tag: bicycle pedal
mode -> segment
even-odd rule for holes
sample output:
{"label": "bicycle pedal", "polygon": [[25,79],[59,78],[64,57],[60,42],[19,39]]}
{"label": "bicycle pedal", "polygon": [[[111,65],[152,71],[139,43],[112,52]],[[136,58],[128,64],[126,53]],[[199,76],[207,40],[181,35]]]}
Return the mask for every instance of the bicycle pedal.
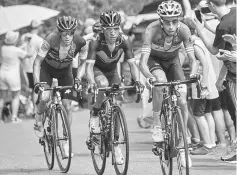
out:
{"label": "bicycle pedal", "polygon": [[43,146],[45,146],[45,142],[41,139],[39,139],[39,143]]}
{"label": "bicycle pedal", "polygon": [[87,148],[90,150],[94,150],[95,148],[91,142],[92,141],[86,141]]}
{"label": "bicycle pedal", "polygon": [[163,150],[162,148],[154,147],[153,146],[152,151],[156,156],[160,156],[162,154]]}
{"label": "bicycle pedal", "polygon": [[50,133],[51,131],[51,127],[47,127],[47,132]]}

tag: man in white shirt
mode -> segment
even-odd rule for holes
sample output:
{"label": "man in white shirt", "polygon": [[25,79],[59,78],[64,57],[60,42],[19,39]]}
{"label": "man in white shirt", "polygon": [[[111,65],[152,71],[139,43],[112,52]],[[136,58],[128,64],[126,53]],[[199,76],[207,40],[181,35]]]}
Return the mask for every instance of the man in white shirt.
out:
{"label": "man in white shirt", "polygon": [[2,118],[2,112],[5,100],[7,98],[8,94],[8,90],[10,90],[12,95],[12,122],[14,123],[18,123],[22,120],[17,117],[19,105],[19,97],[21,88],[20,69],[20,59],[21,59],[32,56],[30,55],[25,51],[15,46],[18,40],[19,34],[19,32],[8,31],[5,37],[5,43],[6,44],[1,47],[1,52],[2,62],[0,68],[0,122]]}
{"label": "man in white shirt", "polygon": [[34,88],[33,77],[33,64],[36,56],[39,50],[39,49],[43,43],[43,40],[39,35],[42,29],[42,26],[43,22],[41,21],[36,20],[32,20],[30,28],[30,32],[23,35],[22,34],[21,40],[23,44],[21,47],[25,50],[28,51],[32,53],[32,57],[31,57],[28,59],[23,60],[23,66],[24,70],[27,74],[28,79],[29,83],[29,88],[33,89]]}

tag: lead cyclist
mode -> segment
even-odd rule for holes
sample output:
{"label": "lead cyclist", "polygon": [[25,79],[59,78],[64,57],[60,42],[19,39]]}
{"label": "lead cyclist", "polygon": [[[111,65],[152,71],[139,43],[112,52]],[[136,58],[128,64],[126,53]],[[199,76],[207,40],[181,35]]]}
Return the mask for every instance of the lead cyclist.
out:
{"label": "lead cyclist", "polygon": [[[158,20],[150,24],[146,29],[143,46],[142,47],[142,52],[140,64],[139,63],[141,71],[147,79],[147,85],[150,82],[164,82],[178,80],[183,80],[185,79],[179,57],[179,50],[182,44],[183,43],[189,59],[191,66],[191,72],[190,77],[194,77],[197,70],[196,63],[196,59],[194,53],[193,43],[191,39],[191,34],[189,28],[184,24],[180,20],[182,9],[181,5],[177,2],[169,0],[161,3],[158,7],[157,12],[160,17]],[[153,95],[153,115],[154,119],[153,123],[154,127],[152,130],[152,138],[154,143],[164,142],[164,139],[162,133],[161,122],[159,117],[163,98],[163,87],[155,87]],[[185,130],[187,132],[188,109],[186,97],[187,93],[187,89],[186,85],[182,85],[179,89],[181,95],[178,99],[179,107],[180,105],[183,118]],[[182,167],[186,167],[186,163],[184,151],[183,149],[180,149],[181,163]],[[179,144],[179,148],[184,146],[182,136]],[[188,156],[190,168],[192,164],[190,156]]]}
{"label": "lead cyclist", "polygon": [[[79,35],[75,33],[78,24],[76,19],[70,16],[62,16],[57,19],[57,27],[58,31],[53,32],[48,35],[45,39],[38,53],[34,62],[33,69],[34,86],[34,90],[36,94],[34,94],[34,100],[36,100],[38,92],[43,90],[41,86],[40,82],[47,82],[46,88],[51,87],[53,78],[58,79],[58,86],[73,86],[74,84],[72,70],[72,62],[74,57],[80,52],[80,58],[83,54],[86,56],[87,51],[84,46],[86,45],[86,41]],[[34,128],[37,132],[36,132],[39,137],[43,137],[43,133],[42,114],[45,111],[47,103],[50,98],[50,91],[45,91],[42,96],[40,103],[36,107],[37,112],[35,117],[35,121]],[[70,127],[72,122],[71,99],[72,91],[69,89],[62,92],[62,102],[67,112],[69,121]],[[64,157],[69,157],[69,146],[66,141],[63,146],[64,152]],[[78,74],[84,74],[80,72],[84,70],[79,67]],[[79,63],[80,66],[80,59],[78,59]]]}

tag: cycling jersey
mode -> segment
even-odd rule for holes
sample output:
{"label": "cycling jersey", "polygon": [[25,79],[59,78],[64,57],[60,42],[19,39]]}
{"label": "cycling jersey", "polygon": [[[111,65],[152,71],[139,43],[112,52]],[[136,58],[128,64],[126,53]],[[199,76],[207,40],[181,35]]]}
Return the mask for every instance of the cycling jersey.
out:
{"label": "cycling jersey", "polygon": [[66,50],[67,53],[66,54],[65,58],[60,58],[60,53],[64,53],[66,48],[60,48],[60,34],[57,32],[53,32],[47,36],[39,51],[38,55],[39,55],[42,57],[44,57],[47,63],[48,64],[54,68],[59,69],[65,68],[70,66],[74,58],[78,52],[82,51],[84,52],[79,54],[86,54],[87,50],[86,50],[82,48],[86,45],[86,41],[79,35],[75,34],[72,42],[68,49],[68,51]]}
{"label": "cycling jersey", "polygon": [[145,53],[150,53],[151,58],[152,57],[157,57],[161,60],[168,60],[173,58],[177,56],[183,41],[187,54],[188,52],[192,52],[194,51],[193,47],[193,43],[191,39],[191,34],[189,29],[186,25],[181,22],[180,23],[174,36],[167,36],[163,29],[162,29],[160,21],[155,21],[148,26],[145,33],[145,39],[142,48],[142,52]]}
{"label": "cycling jersey", "polygon": [[94,66],[98,68],[102,71],[104,72],[108,72],[116,69],[118,61],[123,53],[124,51],[125,55],[125,60],[131,59],[134,57],[131,46],[130,42],[125,34],[120,33],[115,43],[115,47],[113,51],[111,52],[109,49],[108,45],[105,40],[104,34],[100,34],[90,45],[88,55],[88,60],[95,60],[95,64]]}

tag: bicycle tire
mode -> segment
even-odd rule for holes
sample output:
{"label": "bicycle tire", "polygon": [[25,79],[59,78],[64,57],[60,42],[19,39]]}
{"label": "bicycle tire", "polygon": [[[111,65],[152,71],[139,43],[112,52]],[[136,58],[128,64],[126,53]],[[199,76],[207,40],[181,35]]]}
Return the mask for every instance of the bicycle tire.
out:
{"label": "bicycle tire", "polygon": [[[44,128],[44,153],[47,165],[49,170],[52,170],[54,166],[54,137],[52,133],[53,133],[53,128],[52,123],[53,121],[47,116],[45,116],[44,122],[44,126],[45,126],[45,122],[47,121],[48,123],[48,125],[46,129]],[[54,114],[51,114],[51,119],[55,118],[52,115]],[[50,155],[48,156],[47,152],[47,148]],[[47,118],[50,120],[46,120]],[[45,112],[44,115],[46,115],[46,114]]]}
{"label": "bicycle tire", "polygon": [[99,151],[100,149],[100,153],[99,153],[102,160],[101,166],[97,165],[100,163],[97,162],[96,155],[94,151],[95,151],[95,149],[91,150],[91,153],[93,165],[95,170],[98,175],[102,175],[104,172],[106,164],[106,152],[107,154],[106,148],[106,144],[105,139],[103,135],[100,134],[96,136],[100,136],[100,146],[101,144]]}
{"label": "bicycle tire", "polygon": [[184,152],[185,156],[186,164],[186,167],[182,167],[180,157],[180,150],[178,147],[177,152],[177,162],[179,171],[179,175],[189,175],[189,166],[188,167],[187,165],[189,165],[188,153],[188,147],[186,133],[184,127],[183,119],[181,114],[180,109],[176,109],[176,111],[172,114],[176,116],[172,116],[173,121],[174,125],[175,123],[174,128],[175,126],[174,130],[176,134],[175,137],[172,138],[176,140],[173,142],[177,144],[175,144],[176,148],[178,145],[177,145],[179,141],[179,133],[181,132],[183,138],[184,146]]}
{"label": "bicycle tire", "polygon": [[126,147],[125,156],[126,156],[124,160],[125,160],[122,166],[124,165],[124,167],[122,171],[120,171],[120,165],[117,164],[115,160],[115,151],[114,149],[115,145],[114,143],[116,140],[114,132],[115,132],[115,127],[111,125],[111,132],[112,150],[112,161],[114,165],[115,171],[117,175],[126,175],[128,170],[129,160],[129,140],[128,133],[127,124],[124,112],[123,111],[118,105],[114,105],[113,108],[113,113],[112,111],[113,119],[113,123],[115,126],[117,117],[119,117],[120,125],[120,130],[122,129],[123,132],[124,142],[126,144],[125,149]]}
{"label": "bicycle tire", "polygon": [[[160,158],[161,172],[162,170],[163,175],[172,175],[173,169],[173,158],[170,154],[171,148],[172,133],[169,131],[169,127],[167,131],[165,128],[165,131],[167,135],[164,136],[163,150],[161,152],[159,156]],[[161,123],[163,123],[162,126],[167,127],[171,126],[168,124],[169,116],[167,114],[168,111],[167,111],[161,114]],[[166,117],[165,114],[165,113],[166,113]]]}
{"label": "bicycle tire", "polygon": [[[56,109],[52,111],[57,112],[54,114],[60,114],[60,117],[58,117],[58,115],[55,115],[54,120],[55,128],[54,126],[55,138],[55,151],[58,164],[61,171],[61,172],[66,173],[67,173],[70,167],[71,163],[72,148],[72,144],[71,133],[67,116],[67,113],[63,105],[59,104],[57,104]],[[66,132],[67,138],[66,140],[68,143],[69,150],[69,154],[68,158],[63,158],[62,153],[62,147],[64,146],[60,146],[60,144],[59,139],[64,140],[65,138],[62,139],[58,137],[58,128],[59,124],[58,123],[60,118],[61,118],[62,122],[63,130],[63,135],[65,134],[64,131]],[[65,168],[62,162],[64,160],[68,160],[66,161],[66,165]],[[59,150],[57,149],[58,147],[59,149]],[[62,161],[61,159],[62,156]],[[61,154],[61,158],[60,156]]]}

